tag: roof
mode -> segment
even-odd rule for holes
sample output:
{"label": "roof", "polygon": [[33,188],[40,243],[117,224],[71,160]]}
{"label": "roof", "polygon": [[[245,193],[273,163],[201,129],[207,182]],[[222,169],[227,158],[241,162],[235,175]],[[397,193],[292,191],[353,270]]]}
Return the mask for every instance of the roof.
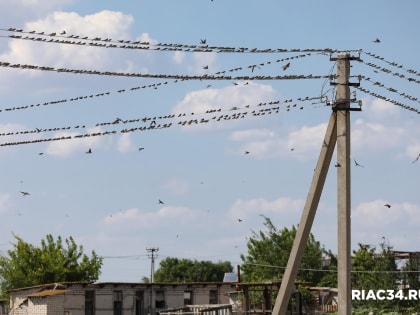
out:
{"label": "roof", "polygon": [[28,297],[44,297],[58,295],[64,294],[68,292],[70,292],[70,290],[67,290],[60,289],[56,290],[46,290],[38,292],[28,295]]}

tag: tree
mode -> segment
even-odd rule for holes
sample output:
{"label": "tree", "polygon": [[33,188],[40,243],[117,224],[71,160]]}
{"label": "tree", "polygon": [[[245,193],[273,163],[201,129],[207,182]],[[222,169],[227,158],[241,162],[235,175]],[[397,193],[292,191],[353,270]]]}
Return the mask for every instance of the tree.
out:
{"label": "tree", "polygon": [[16,241],[13,245],[13,249],[7,251],[7,255],[0,257],[0,272],[1,288],[3,292],[13,289],[48,283],[61,282],[86,281],[91,282],[96,281],[99,277],[103,259],[92,250],[90,259],[83,251],[83,246],[77,245],[71,236],[63,241],[59,235],[56,241],[50,233],[45,238],[41,240],[41,246],[37,247],[24,241],[21,237],[14,235]]}
{"label": "tree", "polygon": [[225,273],[228,272],[232,272],[233,268],[230,262],[222,261],[216,263],[209,261],[201,261],[168,257],[160,262],[159,268],[155,273],[154,278],[156,282],[215,282],[222,281]]}
{"label": "tree", "polygon": [[[384,242],[380,244],[380,251],[376,253],[376,247],[368,245],[358,244],[359,248],[358,250],[353,251],[352,280],[352,289],[369,290],[392,290],[397,291],[398,287],[397,288],[399,277],[392,248],[388,243]],[[378,301],[372,299],[361,301],[354,300],[351,305],[356,308],[367,308],[379,310],[390,309],[398,309],[402,301],[394,300],[384,300]]]}
{"label": "tree", "polygon": [[[293,225],[291,229],[285,228],[280,230],[275,227],[269,218],[262,216],[265,220],[264,225],[268,230],[257,233],[253,232],[252,236],[247,243],[248,251],[247,255],[240,255],[243,263],[241,268],[243,272],[243,279],[247,281],[261,281],[277,279],[281,279],[288,261],[297,229]],[[323,255],[324,251],[319,242],[315,240],[313,234],[311,233],[303,256],[297,280],[307,281],[315,285],[319,282],[323,275],[321,268]]]}

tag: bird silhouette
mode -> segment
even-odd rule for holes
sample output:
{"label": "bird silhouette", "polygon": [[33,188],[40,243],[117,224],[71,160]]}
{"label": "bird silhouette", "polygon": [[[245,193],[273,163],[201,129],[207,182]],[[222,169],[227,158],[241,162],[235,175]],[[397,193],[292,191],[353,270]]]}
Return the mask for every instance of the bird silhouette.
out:
{"label": "bird silhouette", "polygon": [[141,151],[144,150],[144,147],[141,147],[137,150]]}
{"label": "bird silhouette", "polygon": [[355,160],[354,159],[355,166],[361,167],[365,167],[364,166],[360,164]]}
{"label": "bird silhouette", "polygon": [[206,44],[206,39],[201,39],[200,42],[200,44]]}
{"label": "bird silhouette", "polygon": [[204,66],[203,65],[203,69],[207,70],[208,69],[208,65]]}
{"label": "bird silhouette", "polygon": [[246,155],[250,153],[249,151],[245,151],[244,154],[246,154]]}
{"label": "bird silhouette", "polygon": [[160,204],[164,204],[164,202],[163,201],[159,199],[158,202]]}
{"label": "bird silhouette", "polygon": [[30,194],[30,193],[25,191],[21,191],[19,192],[23,195],[21,196],[29,196]]}
{"label": "bird silhouette", "polygon": [[388,203],[387,202],[384,206],[388,208],[391,208],[391,205]]}
{"label": "bird silhouette", "polygon": [[420,152],[419,154],[416,158],[416,159],[411,162],[413,163],[417,162],[420,158]]}
{"label": "bird silhouette", "polygon": [[237,218],[238,222],[242,222],[243,220],[239,218],[238,219]]}
{"label": "bird silhouette", "polygon": [[288,63],[283,66],[282,67],[283,71],[287,70],[290,66],[290,62]]}
{"label": "bird silhouette", "polygon": [[335,167],[341,167],[341,166],[338,162],[337,164],[336,162]]}
{"label": "bird silhouette", "polygon": [[91,154],[92,152],[91,148],[89,148],[88,151],[84,152],[87,154]]}
{"label": "bird silhouette", "polygon": [[381,42],[380,39],[377,38],[372,42],[376,43],[380,43]]}

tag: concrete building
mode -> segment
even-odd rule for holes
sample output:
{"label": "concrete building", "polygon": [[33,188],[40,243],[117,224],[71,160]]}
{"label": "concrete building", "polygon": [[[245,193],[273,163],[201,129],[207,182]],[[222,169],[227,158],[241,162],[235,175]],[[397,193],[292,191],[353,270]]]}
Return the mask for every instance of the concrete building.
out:
{"label": "concrete building", "polygon": [[229,297],[227,293],[236,289],[236,283],[217,282],[203,283],[122,283],[110,282],[98,283],[73,282],[69,283],[57,283],[17,289],[10,291],[10,315],[132,315],[144,315],[155,314],[160,311],[170,309],[182,308],[188,305],[229,305]]}

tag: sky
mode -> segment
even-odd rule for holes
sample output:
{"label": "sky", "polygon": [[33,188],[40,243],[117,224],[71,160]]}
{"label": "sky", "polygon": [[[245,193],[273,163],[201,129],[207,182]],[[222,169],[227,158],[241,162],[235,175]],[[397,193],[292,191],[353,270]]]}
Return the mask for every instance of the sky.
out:
{"label": "sky", "polygon": [[[242,264],[240,254],[247,254],[247,241],[253,232],[264,231],[264,215],[279,228],[290,227],[299,223],[321,148],[336,91],[334,85],[335,61],[330,59],[342,50],[359,59],[351,61],[351,82],[360,83],[360,88],[351,87],[352,107],[362,111],[351,111],[351,242],[353,251],[359,243],[376,246],[385,241],[399,251],[419,251],[420,199],[418,191],[420,168],[420,136],[418,86],[420,82],[418,0],[408,0],[403,3],[388,0],[354,1],[350,5],[345,1],[158,0],[149,1],[59,0],[6,0],[0,2],[0,253],[6,254],[16,234],[35,246],[48,234],[65,238],[72,236],[88,255],[93,250],[105,259],[99,281],[137,282],[151,274],[151,261],[147,248],[157,248],[156,269],[162,259],[169,257],[231,262],[233,266]],[[324,248],[337,253],[337,168],[334,154],[311,231]]]}

